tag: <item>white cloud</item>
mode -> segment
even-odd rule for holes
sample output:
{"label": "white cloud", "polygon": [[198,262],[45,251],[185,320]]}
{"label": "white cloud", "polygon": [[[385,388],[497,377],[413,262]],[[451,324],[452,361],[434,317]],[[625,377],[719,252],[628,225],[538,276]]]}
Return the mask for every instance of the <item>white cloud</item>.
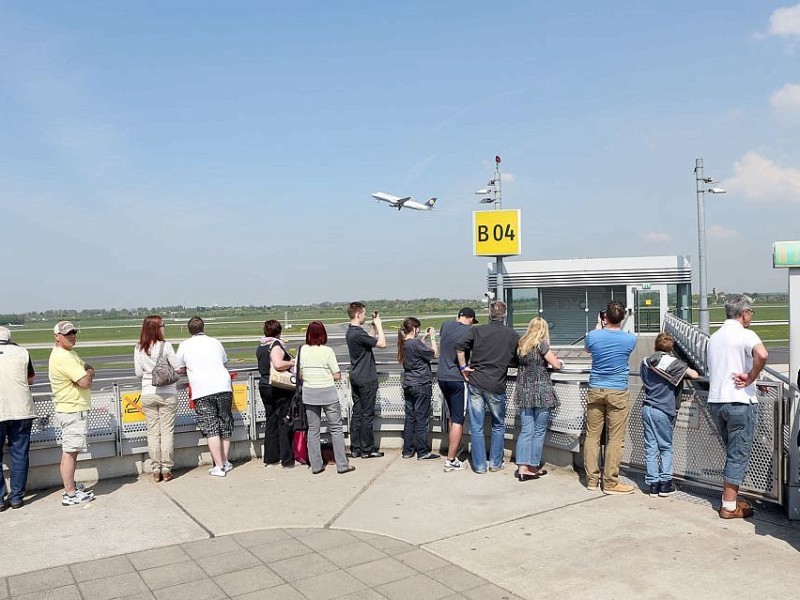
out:
{"label": "white cloud", "polygon": [[772,201],[800,203],[800,169],[789,167],[783,167],[751,150],[734,164],[735,175],[724,183],[729,192],[739,192],[746,198],[756,201]]}
{"label": "white cloud", "polygon": [[787,116],[800,116],[800,85],[796,84],[786,84],[785,86],[773,94],[770,99],[770,103],[773,108],[780,113]]}
{"label": "white cloud", "polygon": [[732,229],[727,228],[719,225],[713,225],[707,228],[707,235],[712,238],[718,239],[722,239],[735,237],[739,235],[737,231]]}
{"label": "white cloud", "polygon": [[666,242],[672,240],[672,236],[666,233],[660,232],[651,231],[640,234],[640,237],[644,240],[650,242]]}
{"label": "white cloud", "polygon": [[515,181],[515,176],[513,173],[507,172],[502,172],[501,175],[501,182],[504,183],[510,183]]}
{"label": "white cloud", "polygon": [[771,15],[770,20],[769,34],[777,36],[790,37],[795,36],[800,37],[800,4],[793,6],[776,9]]}

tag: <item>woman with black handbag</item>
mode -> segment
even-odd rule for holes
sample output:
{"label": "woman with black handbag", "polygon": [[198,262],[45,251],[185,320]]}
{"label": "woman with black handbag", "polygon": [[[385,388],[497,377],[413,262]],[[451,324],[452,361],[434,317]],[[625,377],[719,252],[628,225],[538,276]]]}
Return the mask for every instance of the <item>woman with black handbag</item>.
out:
{"label": "woman with black handbag", "polygon": [[286,384],[290,377],[285,377],[279,386],[271,384],[273,370],[279,373],[290,372],[296,364],[280,338],[282,327],[279,321],[272,319],[265,321],[263,329],[264,335],[256,352],[260,376],[259,391],[266,413],[265,433],[263,451],[263,459],[266,466],[281,464],[284,468],[293,468],[295,464],[292,446],[293,430],[291,425],[285,418],[294,393]]}
{"label": "woman with black handbag", "polygon": [[135,375],[142,378],[142,387],[140,401],[146,421],[147,430],[148,450],[151,461],[152,477],[154,482],[169,481],[173,478],[171,471],[174,465],[174,428],[178,405],[176,383],[178,376],[173,376],[174,382],[154,386],[153,370],[163,361],[176,370],[180,365],[172,345],[164,338],[165,325],[161,316],[152,315],[146,317],[143,322],[139,342],[134,350],[134,365]]}

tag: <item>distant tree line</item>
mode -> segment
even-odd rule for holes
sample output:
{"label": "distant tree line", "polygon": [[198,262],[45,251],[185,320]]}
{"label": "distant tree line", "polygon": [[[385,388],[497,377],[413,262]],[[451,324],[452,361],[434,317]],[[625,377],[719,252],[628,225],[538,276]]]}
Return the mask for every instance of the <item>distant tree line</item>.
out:
{"label": "distant tree line", "polygon": [[[132,308],[66,309],[38,311],[16,314],[0,314],[0,323],[18,325],[36,321],[77,320],[91,319],[99,320],[142,319],[149,314],[158,314],[172,318],[190,317],[194,315],[219,318],[226,317],[261,317],[265,314],[272,314],[281,317],[283,312],[288,312],[292,318],[301,318],[305,315],[313,316],[334,315],[345,317],[349,302],[323,302],[317,304],[299,305],[197,306],[193,307],[177,306],[145,307]],[[480,307],[480,301],[475,299],[457,299],[422,298],[418,299],[362,300],[372,311],[376,309],[385,314],[406,315],[455,312],[463,306]]]}

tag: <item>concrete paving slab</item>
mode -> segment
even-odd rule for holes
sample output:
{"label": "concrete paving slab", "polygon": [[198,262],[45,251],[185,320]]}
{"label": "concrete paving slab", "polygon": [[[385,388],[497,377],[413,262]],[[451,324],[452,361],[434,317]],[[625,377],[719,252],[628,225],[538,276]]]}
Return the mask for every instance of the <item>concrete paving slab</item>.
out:
{"label": "concrete paving slab", "polygon": [[311,477],[309,469],[303,466],[287,469],[278,467],[266,468],[257,460],[236,464],[234,469],[224,478],[209,477],[206,469],[200,468],[184,473],[163,487],[164,491],[194,519],[215,536],[277,527],[290,528],[320,528],[325,526],[357,496],[393,460],[391,458],[363,460],[352,459],[358,471],[340,476],[331,465],[325,473]]}
{"label": "concrete paving slab", "polygon": [[759,511],[751,521],[721,521],[708,501],[689,502],[677,495],[667,499],[638,495],[613,497],[587,493],[573,472],[556,469],[540,480],[518,483],[510,466],[497,474],[443,473],[440,465],[399,460],[399,454],[382,459],[354,462],[359,468],[354,474],[313,476],[305,469],[271,472],[257,462],[238,465],[229,479],[210,479],[204,467],[183,474],[168,484],[154,484],[147,480],[111,480],[98,487],[98,501],[83,507],[61,508],[59,492],[37,494],[24,509],[0,514],[0,525],[19,541],[0,548],[0,598],[102,598],[124,593],[143,598],[217,597],[302,599],[330,597],[333,587],[324,587],[325,576],[336,579],[341,598],[467,598],[484,600],[557,596],[670,598],[699,597],[784,597],[800,587],[800,526],[789,525],[779,512]]}
{"label": "concrete paving slab", "polygon": [[[13,537],[15,544],[0,544],[0,576],[54,566],[123,554],[208,537],[207,532],[184,513],[182,509],[166,498],[155,485],[144,479],[126,478],[103,481],[95,486],[96,500],[87,504],[65,507],[61,505],[61,489],[38,492],[21,510],[9,510],[0,515],[4,537]],[[46,537],[46,548],[42,543]]]}
{"label": "concrete paving slab", "polygon": [[[538,513],[506,523],[427,544],[423,547],[500,586],[526,598],[556,595],[567,597],[721,598],[726,597],[778,597],[800,586],[800,532],[755,519],[748,521],[724,521],[710,508],[673,499],[654,499],[642,494],[627,496],[588,495],[585,501]],[[753,577],[742,577],[742,573],[758,573]],[[531,553],[523,560],[525,550]]]}
{"label": "concrete paving slab", "polygon": [[468,470],[443,473],[443,461],[402,461],[395,461],[333,522],[332,527],[371,531],[405,540],[413,544],[423,544],[471,529],[475,530],[583,500],[586,494],[572,470],[559,477],[554,476],[555,469],[540,479],[521,483],[512,475],[516,466],[507,463],[503,471],[478,475]]}

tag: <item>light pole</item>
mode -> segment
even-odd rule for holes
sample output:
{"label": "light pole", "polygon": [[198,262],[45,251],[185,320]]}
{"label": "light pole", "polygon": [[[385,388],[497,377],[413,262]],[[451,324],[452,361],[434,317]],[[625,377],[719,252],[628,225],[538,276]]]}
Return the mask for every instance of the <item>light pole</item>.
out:
{"label": "light pole", "polygon": [[[493,179],[489,181],[486,188],[476,191],[475,195],[488,196],[481,199],[480,203],[485,204],[494,203],[496,211],[502,209],[501,175],[499,170],[499,166],[501,159],[498,154],[495,158],[496,167]],[[496,286],[495,299],[505,302],[504,295],[503,276],[502,272],[503,266],[503,256],[496,256]]]}
{"label": "light pole", "polygon": [[717,183],[713,178],[704,176],[703,169],[703,158],[697,158],[695,167],[697,202],[698,240],[699,298],[700,302],[699,313],[699,329],[709,335],[710,325],[706,286],[707,281],[706,262],[706,238],[704,196],[706,192],[713,194],[725,194],[726,190],[719,188],[705,188],[709,184]]}

